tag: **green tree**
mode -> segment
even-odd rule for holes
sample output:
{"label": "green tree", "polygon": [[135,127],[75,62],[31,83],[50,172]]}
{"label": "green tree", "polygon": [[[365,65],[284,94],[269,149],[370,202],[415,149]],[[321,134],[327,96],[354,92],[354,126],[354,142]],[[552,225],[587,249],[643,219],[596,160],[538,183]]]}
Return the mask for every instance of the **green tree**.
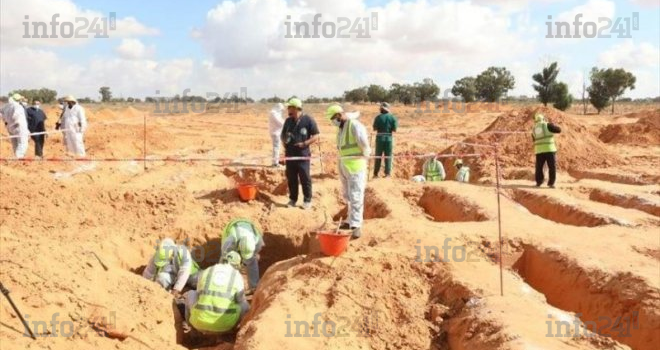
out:
{"label": "green tree", "polygon": [[606,86],[604,76],[598,68],[594,67],[590,74],[591,85],[586,89],[589,95],[589,99],[591,103],[596,109],[599,114],[605,108],[610,104],[609,100],[610,100]]}
{"label": "green tree", "polygon": [[550,91],[552,92],[551,100],[554,101],[553,106],[557,109],[565,111],[570,107],[573,101],[573,96],[569,94],[568,87],[566,83],[561,82],[559,83],[554,83]]}
{"label": "green tree", "polygon": [[344,93],[344,98],[348,101],[355,103],[359,103],[367,101],[369,97],[367,93],[368,89],[367,87],[363,87],[351,90]]}
{"label": "green tree", "polygon": [[373,84],[369,86],[367,90],[367,94],[369,102],[382,102],[386,100],[388,95],[388,92],[383,86]]}
{"label": "green tree", "polygon": [[46,88],[42,88],[40,89],[22,89],[11,91],[8,96],[15,94],[13,93],[18,93],[29,100],[31,102],[38,100],[43,103],[53,103],[56,99],[57,93],[55,90],[51,90]]}
{"label": "green tree", "polygon": [[422,82],[418,82],[413,85],[416,91],[415,95],[421,101],[432,101],[437,100],[438,96],[440,92],[440,88],[436,85],[432,79],[426,77]]}
{"label": "green tree", "polygon": [[473,77],[464,77],[463,79],[457,80],[451,90],[451,93],[455,96],[460,96],[467,103],[475,101],[477,96],[476,79]]}
{"label": "green tree", "polygon": [[105,86],[100,88],[99,92],[101,96],[101,102],[110,102],[112,99],[112,92],[110,91],[110,87]]}
{"label": "green tree", "polygon": [[538,92],[538,98],[546,107],[549,102],[553,102],[553,98],[555,97],[555,93],[552,89],[556,87],[555,84],[556,79],[559,73],[557,62],[553,62],[553,63],[543,69],[541,73],[534,74],[532,78],[537,84],[532,85],[534,89]]}
{"label": "green tree", "polygon": [[478,96],[488,102],[494,102],[499,101],[502,96],[515,87],[515,79],[505,67],[489,67],[488,69],[477,76],[475,83],[476,88],[478,92]]}
{"label": "green tree", "polygon": [[612,105],[612,115],[614,112],[614,107],[617,99],[624,94],[625,90],[629,88],[633,91],[635,89],[636,77],[632,73],[628,72],[621,68],[617,69],[608,68],[599,72],[603,77],[607,94],[611,101]]}

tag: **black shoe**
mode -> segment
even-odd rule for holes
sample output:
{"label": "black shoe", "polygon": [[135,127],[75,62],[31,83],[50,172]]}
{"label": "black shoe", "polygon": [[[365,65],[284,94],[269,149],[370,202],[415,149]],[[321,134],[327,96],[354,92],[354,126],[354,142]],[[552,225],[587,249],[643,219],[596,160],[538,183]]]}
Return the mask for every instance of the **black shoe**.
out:
{"label": "black shoe", "polygon": [[341,230],[347,230],[351,229],[350,224],[348,223],[344,223],[338,228]]}
{"label": "black shoe", "polygon": [[555,187],[554,183],[553,185],[549,185],[549,189],[550,188],[554,189]]}
{"label": "black shoe", "polygon": [[539,188],[541,187],[541,184],[536,184],[536,187]]}
{"label": "black shoe", "polygon": [[361,236],[361,228],[351,228],[352,232],[351,240],[359,239]]}

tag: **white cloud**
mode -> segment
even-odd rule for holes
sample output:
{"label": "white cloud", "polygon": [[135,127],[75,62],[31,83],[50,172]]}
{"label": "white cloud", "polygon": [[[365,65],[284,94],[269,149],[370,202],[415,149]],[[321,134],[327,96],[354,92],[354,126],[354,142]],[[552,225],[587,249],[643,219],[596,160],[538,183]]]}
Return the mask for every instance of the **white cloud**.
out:
{"label": "white cloud", "polygon": [[631,40],[626,40],[619,44],[616,44],[606,51],[600,54],[599,59],[599,64],[610,67],[649,67],[647,68],[657,67],[660,60],[660,48],[649,43],[645,42],[636,44]]}
{"label": "white cloud", "polygon": [[141,41],[137,39],[127,38],[129,39],[122,39],[121,44],[116,48],[116,52],[122,57],[128,59],[136,59],[147,58],[153,56],[156,47],[152,46],[146,47]]}
{"label": "white cloud", "polygon": [[[0,39],[4,47],[33,46],[68,46],[84,44],[103,32],[103,18],[108,18],[108,25],[107,36],[112,37],[125,37],[151,35],[158,35],[158,30],[147,26],[130,17],[116,19],[116,30],[110,30],[109,14],[87,9],[82,9],[70,0],[23,0],[19,1],[3,1],[0,13]],[[76,37],[80,35],[88,38]],[[37,22],[41,22],[44,24],[35,24]],[[37,39],[31,36],[39,36]],[[73,36],[68,38],[62,36]]]}
{"label": "white cloud", "polygon": [[[523,29],[514,30],[508,17],[494,9],[465,2],[430,2],[423,1],[403,2],[393,1],[382,7],[367,8],[362,1],[299,1],[288,5],[284,0],[275,0],[264,3],[253,0],[241,0],[236,2],[224,1],[208,13],[206,25],[192,32],[211,56],[215,65],[224,68],[262,68],[269,67],[287,70],[303,70],[333,74],[339,71],[353,71],[361,74],[383,71],[409,72],[420,66],[442,64],[446,68],[466,67],[475,64],[484,65],[491,61],[502,60],[523,53],[531,47],[532,43],[523,37]],[[321,22],[338,23],[337,17],[349,17],[352,26],[358,17],[360,24],[364,24],[364,18],[371,19],[374,12],[378,14],[378,28],[371,31],[371,38],[365,39],[312,38],[308,39],[285,38],[287,31],[285,23],[288,15],[291,34],[295,34],[295,22],[313,23],[315,13],[322,14]],[[256,22],[260,30],[253,30]],[[318,26],[330,28],[330,24]]]}
{"label": "white cloud", "polygon": [[659,0],[631,0],[631,2],[637,5],[639,5],[649,7],[656,7],[660,6],[660,2],[657,1]]}

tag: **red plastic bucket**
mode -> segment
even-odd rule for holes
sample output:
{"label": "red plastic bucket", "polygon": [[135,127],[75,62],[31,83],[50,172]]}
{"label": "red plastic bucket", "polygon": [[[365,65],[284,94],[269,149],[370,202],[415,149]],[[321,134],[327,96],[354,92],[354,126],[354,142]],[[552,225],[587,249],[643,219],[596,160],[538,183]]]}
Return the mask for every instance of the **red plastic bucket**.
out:
{"label": "red plastic bucket", "polygon": [[337,234],[334,232],[317,232],[316,235],[319,241],[321,250],[326,256],[340,256],[346,249],[348,245],[351,235],[349,234]]}
{"label": "red plastic bucket", "polygon": [[239,195],[240,199],[243,201],[248,202],[255,199],[258,191],[256,185],[251,183],[241,183],[243,184],[238,184],[237,188]]}

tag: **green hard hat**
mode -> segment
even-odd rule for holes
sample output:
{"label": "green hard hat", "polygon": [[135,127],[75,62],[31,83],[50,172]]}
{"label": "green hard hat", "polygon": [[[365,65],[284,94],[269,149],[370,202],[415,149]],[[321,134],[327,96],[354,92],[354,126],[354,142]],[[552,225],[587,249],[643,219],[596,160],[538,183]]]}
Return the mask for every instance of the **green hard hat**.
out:
{"label": "green hard hat", "polygon": [[326,118],[328,119],[332,119],[333,116],[339,113],[343,113],[344,112],[343,108],[339,105],[333,105],[329,107],[326,112]]}
{"label": "green hard hat", "polygon": [[233,251],[229,251],[221,260],[222,263],[227,263],[233,266],[240,266],[241,262],[241,257],[238,252]]}
{"label": "green hard hat", "polygon": [[298,109],[302,109],[302,105],[303,105],[301,100],[297,98],[292,98],[288,100],[286,104],[287,107],[294,107]]}

